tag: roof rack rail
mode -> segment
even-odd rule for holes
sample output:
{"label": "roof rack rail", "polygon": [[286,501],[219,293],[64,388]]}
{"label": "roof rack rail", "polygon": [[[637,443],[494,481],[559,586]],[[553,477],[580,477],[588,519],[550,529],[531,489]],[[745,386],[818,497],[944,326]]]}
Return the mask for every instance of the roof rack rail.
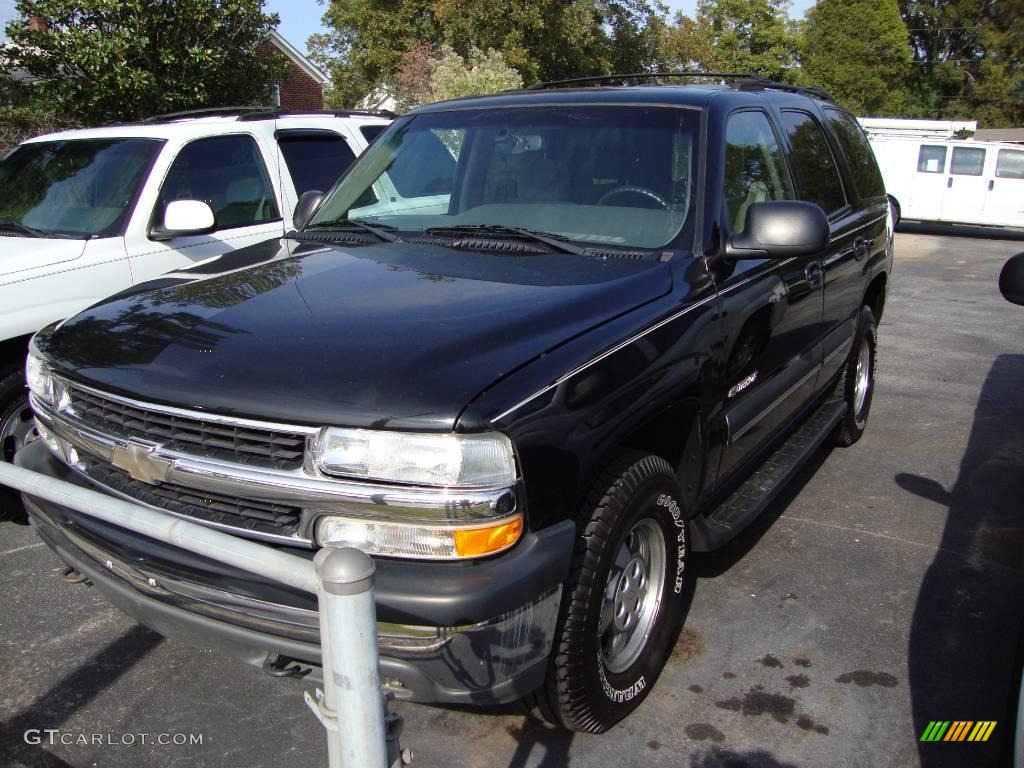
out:
{"label": "roof rack rail", "polygon": [[156,123],[179,119],[221,115],[230,116],[272,110],[274,107],[250,105],[245,106],[229,106],[197,108],[155,115],[144,118],[141,122],[146,123]]}
{"label": "roof rack rail", "polygon": [[735,85],[742,90],[763,89],[767,88],[809,95],[832,102],[830,94],[823,89],[809,86],[800,86],[779,82],[751,73],[681,71],[679,72],[663,72],[631,73],[589,76],[537,83],[528,86],[527,90],[539,90],[580,84],[617,83],[640,80],[658,80],[668,78],[704,78],[736,81]]}
{"label": "roof rack rail", "polygon": [[198,108],[151,116],[143,119],[141,123],[152,124],[182,119],[218,116],[235,117],[240,121],[248,121],[267,120],[290,116],[313,115],[320,115],[340,117],[361,116],[383,117],[393,119],[397,116],[388,110],[289,110],[267,105],[253,106],[231,106]]}
{"label": "roof rack rail", "polygon": [[316,115],[342,117],[363,116],[393,119],[397,116],[391,110],[373,109],[301,110],[293,110],[271,107],[267,107],[264,111],[246,114],[239,116],[239,121],[250,121],[292,116]]}
{"label": "roof rack rail", "polygon": [[813,86],[802,86],[778,82],[768,78],[753,76],[748,80],[737,85],[742,90],[751,90],[761,88],[767,88],[789,92],[805,94],[829,101],[833,101],[832,97],[825,89]]}
{"label": "roof rack rail", "polygon": [[590,84],[604,82],[613,82],[631,80],[640,80],[657,79],[670,77],[685,78],[751,79],[757,78],[752,73],[707,72],[693,71],[681,71],[679,72],[646,72],[588,76],[552,81],[538,82],[528,86],[526,90],[539,90],[577,84]]}

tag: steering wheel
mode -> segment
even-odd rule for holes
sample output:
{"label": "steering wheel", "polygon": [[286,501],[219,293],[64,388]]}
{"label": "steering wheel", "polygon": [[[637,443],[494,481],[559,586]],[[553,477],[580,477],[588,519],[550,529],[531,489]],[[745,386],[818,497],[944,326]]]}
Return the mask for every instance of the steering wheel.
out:
{"label": "steering wheel", "polygon": [[663,198],[653,191],[643,187],[626,185],[613,188],[600,197],[597,202],[597,205],[606,205],[608,200],[618,195],[630,194],[645,197],[657,203],[660,208],[667,210],[671,207]]}

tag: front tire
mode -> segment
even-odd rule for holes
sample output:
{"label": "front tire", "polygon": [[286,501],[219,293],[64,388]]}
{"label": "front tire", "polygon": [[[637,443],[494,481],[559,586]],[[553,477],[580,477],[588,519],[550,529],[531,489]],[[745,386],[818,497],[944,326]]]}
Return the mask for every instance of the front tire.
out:
{"label": "front tire", "polygon": [[570,575],[565,585],[552,656],[545,686],[535,695],[535,703],[545,716],[571,730],[602,733],[631,713],[649,693],[675,643],[685,615],[687,588],[685,582],[689,537],[674,469],[662,458],[631,451],[623,455],[602,474],[585,501],[578,525],[580,535]]}
{"label": "front tire", "polygon": [[[14,454],[26,444],[37,437],[25,384],[23,368],[19,366],[0,370],[0,461],[9,463],[13,461]],[[18,493],[0,485],[0,521],[25,518],[24,508]]]}
{"label": "front tire", "polygon": [[846,412],[838,425],[834,434],[835,443],[840,446],[849,446],[858,441],[865,431],[872,401],[875,381],[877,338],[875,319],[870,308],[863,306],[859,314],[853,347],[839,384],[839,390],[847,406]]}

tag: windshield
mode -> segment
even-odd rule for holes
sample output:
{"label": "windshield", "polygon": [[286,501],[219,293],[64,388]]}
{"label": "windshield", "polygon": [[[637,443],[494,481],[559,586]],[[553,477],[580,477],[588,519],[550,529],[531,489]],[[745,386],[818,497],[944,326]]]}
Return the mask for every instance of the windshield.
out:
{"label": "windshield", "polygon": [[0,231],[7,226],[29,228],[45,235],[81,237],[110,235],[118,233],[152,161],[162,142],[148,139],[83,139],[22,144],[0,162]]}
{"label": "windshield", "polygon": [[617,105],[611,106],[571,106],[458,110],[414,116],[398,125],[369,148],[321,206],[310,227],[322,227],[349,219],[401,231],[421,232],[428,229],[473,226],[514,227],[553,234],[589,245],[659,248],[676,241],[688,220],[693,220],[699,116],[697,109]]}

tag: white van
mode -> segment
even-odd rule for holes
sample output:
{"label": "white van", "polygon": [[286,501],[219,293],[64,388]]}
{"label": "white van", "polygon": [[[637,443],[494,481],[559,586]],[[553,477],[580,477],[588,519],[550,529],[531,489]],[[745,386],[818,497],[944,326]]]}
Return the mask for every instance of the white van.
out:
{"label": "white van", "polygon": [[1012,227],[1024,227],[1024,146],[1008,143],[937,138],[915,138],[873,135],[869,137],[897,218],[936,222]]}

